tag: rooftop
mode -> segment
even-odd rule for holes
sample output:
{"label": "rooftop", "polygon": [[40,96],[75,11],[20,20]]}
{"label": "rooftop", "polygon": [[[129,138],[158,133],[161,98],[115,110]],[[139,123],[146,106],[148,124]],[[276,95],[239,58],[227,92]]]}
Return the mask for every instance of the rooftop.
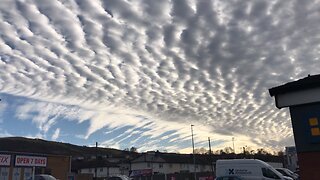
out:
{"label": "rooftop", "polygon": [[296,81],[290,82],[280,86],[274,87],[270,89],[269,90],[270,95],[273,96],[290,92],[301,91],[303,90],[316,88],[320,87],[320,75],[312,75],[314,76],[309,75],[308,76],[302,79],[300,79]]}

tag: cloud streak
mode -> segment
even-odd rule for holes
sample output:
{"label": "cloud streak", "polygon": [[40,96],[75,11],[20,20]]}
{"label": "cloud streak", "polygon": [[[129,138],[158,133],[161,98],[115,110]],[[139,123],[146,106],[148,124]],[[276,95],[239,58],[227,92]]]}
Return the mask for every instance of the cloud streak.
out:
{"label": "cloud streak", "polygon": [[[70,119],[80,123],[88,121],[87,133],[81,136],[88,138],[99,131],[124,128],[124,134],[105,139],[104,143],[109,146],[130,140],[132,136],[140,135],[131,146],[159,148],[169,147],[174,150],[187,148],[188,139],[190,134],[189,125],[194,122],[200,127],[207,127],[197,134],[198,142],[205,142],[208,136],[218,137],[217,141],[228,142],[232,136],[239,136],[248,144],[259,147],[281,148],[292,143],[292,131],[287,110],[276,110],[272,99],[267,93],[268,88],[318,72],[315,65],[319,63],[319,27],[315,25],[320,21],[318,1],[301,2],[296,0],[250,1],[179,1],[138,0],[134,1],[113,0],[101,1],[5,1],[0,6],[0,58],[0,92],[36,100],[45,104],[21,106],[17,112],[18,118],[31,120],[45,135],[58,122]],[[63,131],[57,127],[55,132],[51,137],[56,140]],[[29,113],[34,111],[38,112],[36,116]],[[179,144],[174,147],[172,141]],[[65,120],[60,120],[62,113]]]}

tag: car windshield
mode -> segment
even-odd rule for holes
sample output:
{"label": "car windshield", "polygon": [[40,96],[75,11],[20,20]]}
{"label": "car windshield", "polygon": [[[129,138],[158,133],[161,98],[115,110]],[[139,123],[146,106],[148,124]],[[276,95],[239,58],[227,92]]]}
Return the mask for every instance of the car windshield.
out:
{"label": "car windshield", "polygon": [[275,169],[283,175],[287,175],[287,174],[284,170],[280,169]]}

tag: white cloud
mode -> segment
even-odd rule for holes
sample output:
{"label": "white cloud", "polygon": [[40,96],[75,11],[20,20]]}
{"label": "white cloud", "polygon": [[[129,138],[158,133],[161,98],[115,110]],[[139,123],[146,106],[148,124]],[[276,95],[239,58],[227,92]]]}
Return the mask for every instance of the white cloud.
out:
{"label": "white cloud", "polygon": [[56,140],[59,138],[60,134],[60,128],[57,128],[54,132],[54,133],[51,138],[51,139],[55,141]]}
{"label": "white cloud", "polygon": [[[224,140],[237,134],[256,146],[270,146],[277,148],[292,142],[292,131],[288,112],[275,110],[273,100],[267,93],[268,88],[314,73],[319,73],[315,66],[319,59],[319,18],[317,14],[319,6],[316,0],[307,2],[282,0],[264,1],[198,1],[194,0],[182,1],[165,1],[149,0],[127,1],[119,0],[97,1],[47,1],[31,1],[4,1],[0,6],[0,48],[1,52],[0,57],[0,92],[26,97],[45,102],[59,103],[63,106],[47,105],[36,105],[45,110],[35,115],[27,113],[33,111],[27,104],[19,109],[18,117],[24,119],[31,118],[44,134],[59,120],[55,118],[62,114],[80,122],[90,121],[86,138],[101,129],[134,126],[126,132],[128,136],[135,134],[139,123],[152,122],[153,126],[144,130],[136,141],[150,137],[149,147],[156,147],[160,140],[156,140],[163,132],[174,130],[179,137],[168,136],[183,143],[188,132],[182,127],[188,127],[192,122],[208,127],[198,135],[201,140],[208,136],[215,136]],[[149,120],[141,120],[137,115],[145,117]],[[69,109],[69,105],[78,107]],[[117,143],[108,138],[108,142]]]}

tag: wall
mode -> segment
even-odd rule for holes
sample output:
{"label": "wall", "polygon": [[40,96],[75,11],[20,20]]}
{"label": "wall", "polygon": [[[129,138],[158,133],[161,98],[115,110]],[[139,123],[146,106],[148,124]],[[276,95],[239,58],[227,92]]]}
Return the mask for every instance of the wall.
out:
{"label": "wall", "polygon": [[[300,170],[299,175],[304,178],[301,180],[305,180],[303,179],[309,180],[319,180],[320,174],[320,170],[319,172],[320,166],[320,153],[318,152],[299,152],[298,155]],[[302,167],[304,168],[301,168]]]}
{"label": "wall", "polygon": [[[149,167],[147,162],[143,162],[145,163],[133,163],[132,166],[132,170],[151,169],[154,171],[152,172],[157,172],[166,174],[173,173],[180,173],[181,171],[185,171],[194,172],[194,165],[192,164],[185,164],[169,163],[149,163],[150,166]],[[209,165],[196,165],[196,172],[211,172],[211,166]],[[158,165],[162,164],[162,167]]]}
{"label": "wall", "polygon": [[[107,177],[113,175],[117,175],[121,174],[119,168],[117,167],[98,167],[97,170],[97,177]],[[81,174],[93,174],[94,176],[95,169],[96,168],[85,168],[80,170]]]}
{"label": "wall", "polygon": [[[51,170],[51,174],[58,179],[62,180],[66,180],[67,178],[67,176],[70,171],[70,159],[72,159],[68,156],[48,156],[48,160],[47,169],[49,169]],[[45,173],[45,171],[44,169],[42,173]]]}
{"label": "wall", "polygon": [[320,160],[319,162],[320,154],[320,110],[319,112],[320,107],[320,103],[316,103],[312,104],[297,106],[290,107],[290,112],[294,133],[296,148],[298,156],[298,162],[300,171],[300,175],[301,179],[312,180],[319,180],[320,174]]}

